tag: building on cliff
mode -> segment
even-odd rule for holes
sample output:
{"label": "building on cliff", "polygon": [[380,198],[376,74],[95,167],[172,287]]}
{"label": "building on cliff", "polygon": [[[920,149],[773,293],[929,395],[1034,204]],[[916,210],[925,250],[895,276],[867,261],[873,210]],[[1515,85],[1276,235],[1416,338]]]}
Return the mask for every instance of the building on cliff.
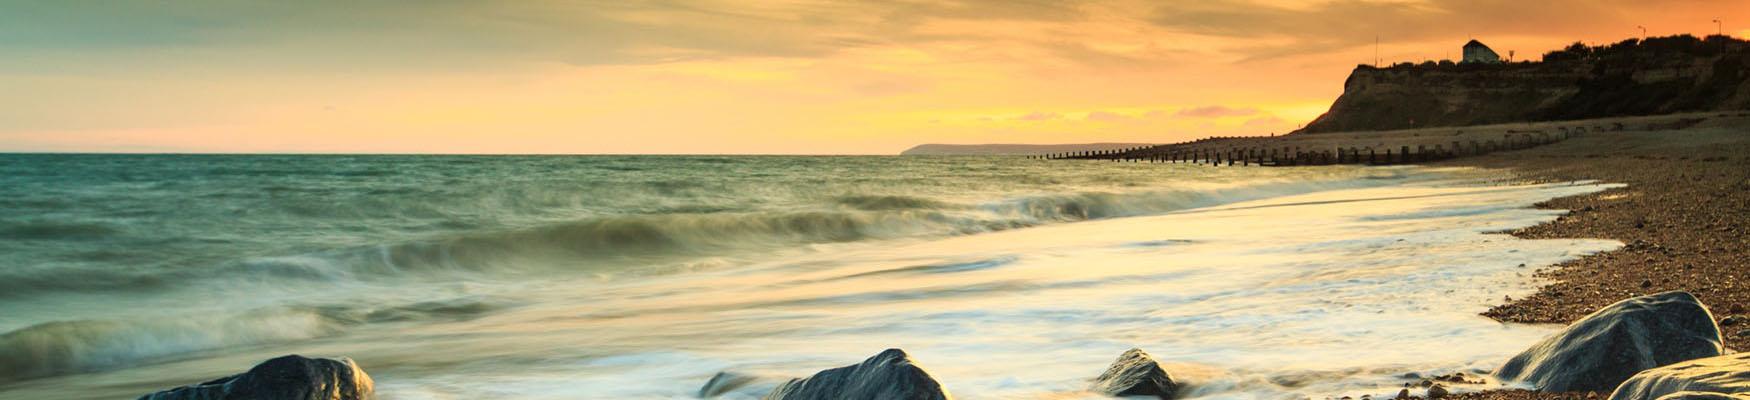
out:
{"label": "building on cliff", "polygon": [[1500,55],[1484,44],[1474,39],[1463,45],[1463,63],[1497,63],[1501,62]]}
{"label": "building on cliff", "polygon": [[1344,83],[1343,92],[1328,111],[1295,133],[1349,132],[1482,125],[1517,122],[1554,121],[1699,112],[1750,112],[1750,41],[1726,36],[1676,36],[1627,39],[1616,43],[1592,46],[1580,43],[1544,54],[1540,61],[1488,64],[1472,62],[1468,50],[1463,65],[1418,64],[1379,68],[1368,65],[1358,65]]}

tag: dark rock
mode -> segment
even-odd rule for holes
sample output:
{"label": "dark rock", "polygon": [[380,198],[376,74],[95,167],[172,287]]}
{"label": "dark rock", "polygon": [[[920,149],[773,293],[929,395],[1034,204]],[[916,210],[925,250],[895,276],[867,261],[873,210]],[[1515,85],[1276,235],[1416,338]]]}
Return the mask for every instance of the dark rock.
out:
{"label": "dark rock", "polygon": [[1608,391],[1640,371],[1689,360],[1720,355],[1722,351],[1720,333],[1707,309],[1689,293],[1673,291],[1633,298],[1604,307],[1511,359],[1497,371],[1497,375],[1506,381],[1525,381],[1541,391],[1552,392],[1581,391]]}
{"label": "dark rock", "polygon": [[1151,396],[1169,400],[1177,393],[1178,385],[1162,367],[1148,354],[1140,349],[1133,348],[1121,354],[1112,365],[1094,380],[1090,390],[1110,396]]}
{"label": "dark rock", "polygon": [[1432,400],[1442,398],[1448,395],[1449,392],[1444,385],[1436,384],[1427,390],[1427,398]]}
{"label": "dark rock", "polygon": [[856,365],[825,370],[803,379],[793,379],[780,385],[764,398],[768,400],[825,400],[838,399],[853,400],[857,399],[930,400],[947,400],[951,396],[924,369],[916,364],[902,349],[888,349]]}
{"label": "dark rock", "polygon": [[1718,325],[1722,327],[1733,326],[1738,325],[1744,322],[1744,317],[1735,315],[1723,318],[1719,321]]}
{"label": "dark rock", "polygon": [[1412,397],[1407,389],[1401,389],[1400,391],[1394,399],[1398,399],[1402,400],[1407,399],[1411,399]]}
{"label": "dark rock", "polygon": [[1455,373],[1437,376],[1433,378],[1434,381],[1458,384],[1482,384],[1487,382],[1480,380],[1471,380],[1464,372],[1455,372]]}
{"label": "dark rock", "polygon": [[1640,372],[1627,380],[1612,393],[1610,400],[1656,400],[1682,394],[1681,398],[1694,399],[1720,399],[1727,395],[1750,396],[1750,353],[1735,354],[1687,361]]}
{"label": "dark rock", "polygon": [[312,359],[292,354],[268,360],[257,365],[244,373],[198,384],[167,390],[143,396],[139,400],[362,400],[374,398],[373,380],[350,359]]}

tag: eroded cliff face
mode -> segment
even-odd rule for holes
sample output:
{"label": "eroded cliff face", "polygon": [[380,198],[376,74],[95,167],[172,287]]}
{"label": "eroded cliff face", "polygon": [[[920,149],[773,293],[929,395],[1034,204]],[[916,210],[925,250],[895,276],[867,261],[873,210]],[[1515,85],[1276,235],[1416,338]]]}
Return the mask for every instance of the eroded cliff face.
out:
{"label": "eroded cliff face", "polygon": [[1380,130],[1678,113],[1684,112],[1750,109],[1750,52],[1746,42],[1720,37],[1705,39],[1656,38],[1647,42],[1627,41],[1612,46],[1591,48],[1579,46],[1545,55],[1546,61],[1503,64],[1403,64],[1387,68],[1357,67],[1346,82],[1344,91],[1329,111],[1296,133],[1308,133]]}

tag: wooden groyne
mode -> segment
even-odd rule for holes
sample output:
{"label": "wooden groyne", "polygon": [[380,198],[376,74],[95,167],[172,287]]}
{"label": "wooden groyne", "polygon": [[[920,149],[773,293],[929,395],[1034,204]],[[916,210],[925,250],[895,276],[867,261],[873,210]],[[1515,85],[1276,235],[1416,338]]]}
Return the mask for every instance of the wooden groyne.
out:
{"label": "wooden groyne", "polygon": [[1563,126],[1550,129],[1520,130],[1508,129],[1496,136],[1481,132],[1466,134],[1461,128],[1442,135],[1422,135],[1399,137],[1381,136],[1369,138],[1367,145],[1346,144],[1342,133],[1276,137],[1213,137],[1178,143],[1109,150],[1058,153],[1030,156],[1036,159],[1059,160],[1105,160],[1120,162],[1179,163],[1219,166],[1305,166],[1347,164],[1384,165],[1417,163],[1522,149],[1555,143],[1583,135],[1590,131],[1623,130],[1621,123],[1610,126]]}

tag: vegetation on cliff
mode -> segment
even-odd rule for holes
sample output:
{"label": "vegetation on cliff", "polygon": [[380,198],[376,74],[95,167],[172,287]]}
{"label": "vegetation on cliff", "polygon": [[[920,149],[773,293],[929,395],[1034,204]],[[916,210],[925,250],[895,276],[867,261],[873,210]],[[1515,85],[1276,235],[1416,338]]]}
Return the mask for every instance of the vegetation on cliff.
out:
{"label": "vegetation on cliff", "polygon": [[1591,46],[1580,43],[1545,54],[1541,62],[1479,63],[1426,62],[1419,64],[1403,63],[1383,68],[1357,66],[1345,84],[1345,91],[1327,112],[1296,133],[1310,133],[1399,129],[1666,114],[1684,112],[1750,109],[1750,42],[1724,36],[1698,37],[1683,35],[1629,40],[1607,45]]}

